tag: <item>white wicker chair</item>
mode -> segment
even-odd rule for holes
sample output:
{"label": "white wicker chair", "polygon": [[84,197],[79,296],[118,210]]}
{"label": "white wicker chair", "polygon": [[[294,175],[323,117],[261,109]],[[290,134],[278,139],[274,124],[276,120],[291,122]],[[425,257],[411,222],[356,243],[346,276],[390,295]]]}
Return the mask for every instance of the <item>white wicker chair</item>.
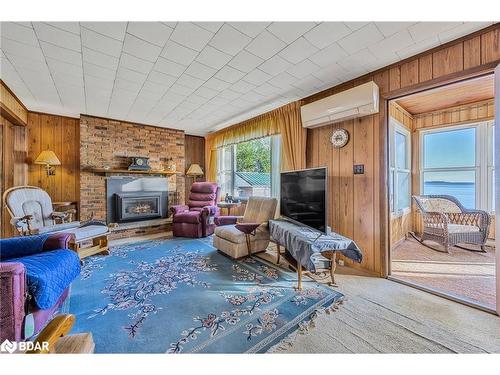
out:
{"label": "white wicker chair", "polygon": [[[422,195],[413,197],[422,216],[423,222],[423,232],[419,241],[422,243],[427,240],[433,241],[443,245],[448,253],[450,246],[456,246],[460,243],[465,243],[479,245],[482,252],[486,252],[485,247],[491,221],[490,215],[486,211],[478,210],[466,209],[455,197],[447,195]],[[457,246],[470,251],[477,251],[466,247]]]}

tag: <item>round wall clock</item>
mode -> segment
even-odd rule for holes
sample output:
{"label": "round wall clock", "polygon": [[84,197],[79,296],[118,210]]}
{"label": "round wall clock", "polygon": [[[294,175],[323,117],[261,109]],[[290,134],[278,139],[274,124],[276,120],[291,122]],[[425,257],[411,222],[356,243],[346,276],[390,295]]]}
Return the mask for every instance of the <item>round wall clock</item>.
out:
{"label": "round wall clock", "polygon": [[340,128],[334,130],[330,139],[330,140],[332,144],[335,148],[339,148],[343,147],[348,143],[349,139],[349,134],[347,130],[342,128]]}

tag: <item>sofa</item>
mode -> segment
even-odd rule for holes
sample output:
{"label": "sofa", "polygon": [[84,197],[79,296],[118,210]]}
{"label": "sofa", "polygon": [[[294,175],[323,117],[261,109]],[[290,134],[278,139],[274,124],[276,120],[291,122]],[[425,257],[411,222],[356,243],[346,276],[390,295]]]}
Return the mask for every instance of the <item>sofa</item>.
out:
{"label": "sofa", "polygon": [[223,253],[235,259],[245,257],[255,253],[261,252],[266,250],[270,241],[270,236],[268,224],[269,220],[273,219],[276,213],[277,199],[271,198],[251,196],[246,205],[245,211],[243,216],[221,216],[216,218],[217,227],[215,231],[213,242],[214,247]]}
{"label": "sofa", "polygon": [[61,306],[68,296],[71,282],[80,274],[80,260],[77,254],[68,248],[73,234],[60,232],[28,236],[17,237],[0,240],[0,343],[5,340],[18,341],[26,340],[40,332]]}
{"label": "sofa", "polygon": [[171,207],[173,226],[173,235],[177,237],[185,237],[196,238],[205,237],[213,234],[215,227],[215,218],[219,216],[220,210],[217,206],[217,202],[219,197],[220,189],[216,183],[206,182],[195,182],[192,186],[189,195],[187,205],[176,205]]}

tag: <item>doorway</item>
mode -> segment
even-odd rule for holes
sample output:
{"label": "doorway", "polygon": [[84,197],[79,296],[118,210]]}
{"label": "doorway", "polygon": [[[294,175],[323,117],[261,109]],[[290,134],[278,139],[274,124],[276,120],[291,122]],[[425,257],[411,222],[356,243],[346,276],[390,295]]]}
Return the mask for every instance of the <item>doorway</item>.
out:
{"label": "doorway", "polygon": [[388,102],[389,124],[389,161],[388,166],[389,188],[389,278],[413,286],[492,312],[496,310],[497,299],[496,282],[496,260],[498,256],[495,244],[495,133],[494,98],[495,76],[491,74],[393,99]]}

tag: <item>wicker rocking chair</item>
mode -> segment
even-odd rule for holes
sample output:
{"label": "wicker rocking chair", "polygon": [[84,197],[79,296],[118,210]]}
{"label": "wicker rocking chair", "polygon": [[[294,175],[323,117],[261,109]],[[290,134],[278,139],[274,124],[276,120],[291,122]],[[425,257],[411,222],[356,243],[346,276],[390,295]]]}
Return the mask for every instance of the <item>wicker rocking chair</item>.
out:
{"label": "wicker rocking chair", "polygon": [[459,243],[463,243],[479,245],[482,252],[486,252],[485,247],[491,221],[490,215],[486,211],[478,210],[466,209],[455,197],[447,195],[422,195],[413,197],[422,215],[423,223],[423,230],[421,238],[415,238],[426,246],[434,250],[436,249],[425,244],[424,241],[428,240],[436,242],[444,246],[445,250],[449,253],[449,246],[456,246],[469,251],[479,251],[466,247],[458,246]]}

